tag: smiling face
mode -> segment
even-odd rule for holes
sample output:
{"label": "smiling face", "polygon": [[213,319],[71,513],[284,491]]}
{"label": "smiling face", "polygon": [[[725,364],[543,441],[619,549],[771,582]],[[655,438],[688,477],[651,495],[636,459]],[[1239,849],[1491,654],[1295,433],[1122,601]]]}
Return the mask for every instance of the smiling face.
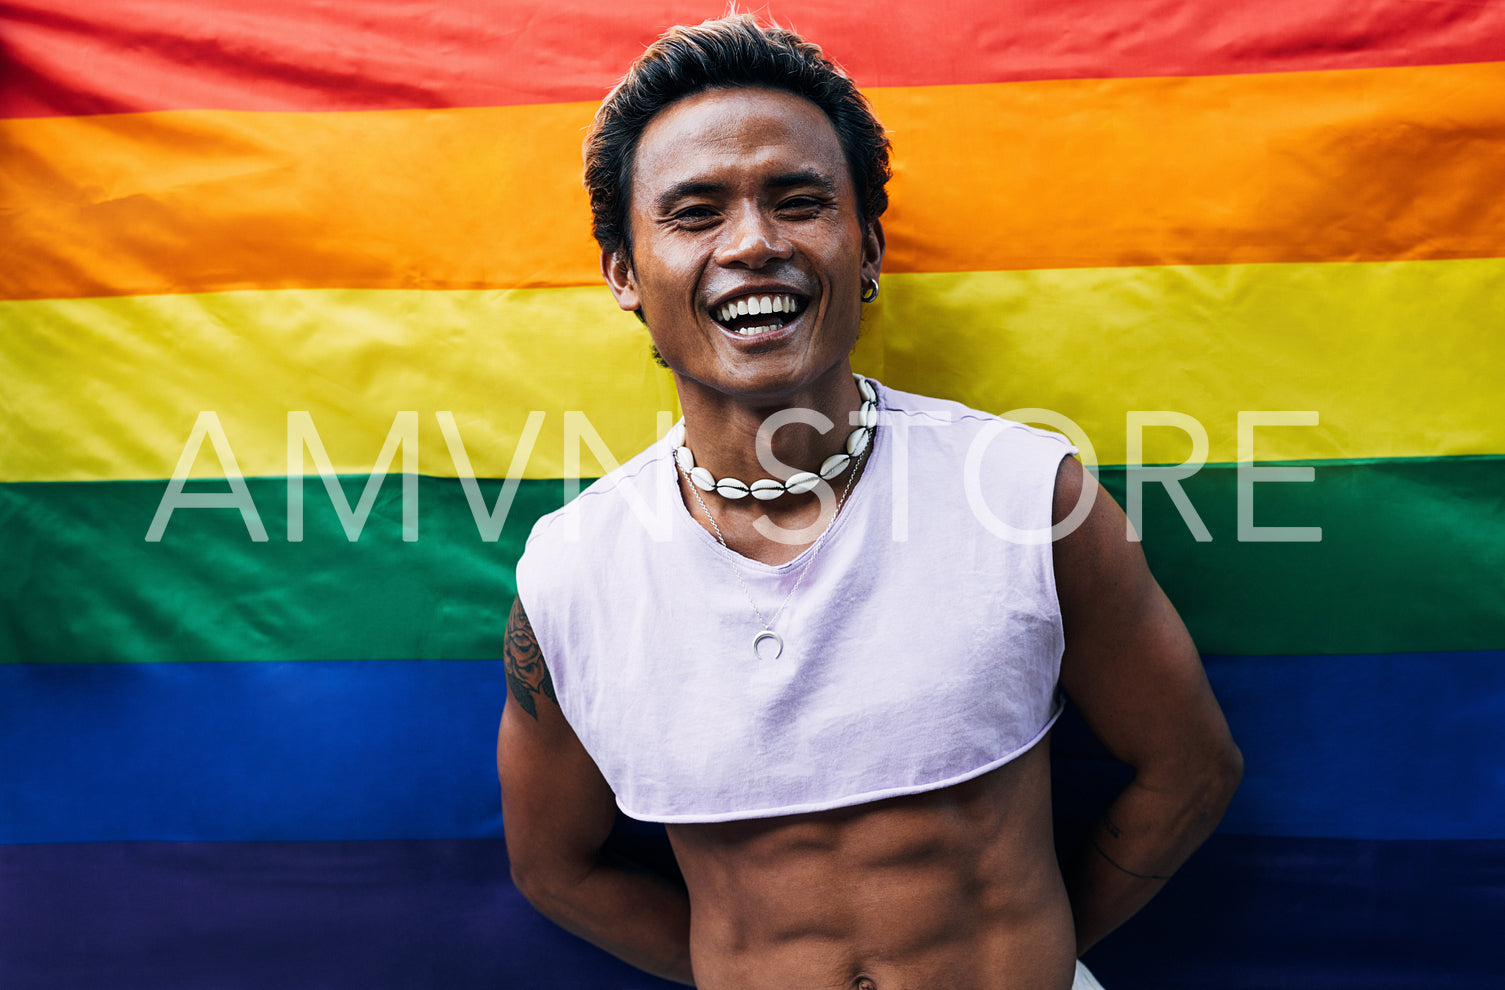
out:
{"label": "smiling face", "polygon": [[861,281],[878,277],[883,251],[881,226],[864,224],[839,140],[826,115],[810,101],[783,91],[743,88],[707,91],[680,100],[655,116],[643,133],[636,149],[628,215],[633,251],[602,252],[602,270],[622,309],[642,311],[658,350],[675,373],[682,390],[699,388],[754,401],[789,395],[827,375],[844,373],[859,327]]}

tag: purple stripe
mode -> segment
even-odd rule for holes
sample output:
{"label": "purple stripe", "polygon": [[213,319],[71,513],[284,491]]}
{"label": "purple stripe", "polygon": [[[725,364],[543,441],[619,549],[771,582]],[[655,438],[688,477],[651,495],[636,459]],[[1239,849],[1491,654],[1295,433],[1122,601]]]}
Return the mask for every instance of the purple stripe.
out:
{"label": "purple stripe", "polygon": [[[645,990],[669,986],[625,967],[538,917],[511,887],[503,845],[495,840],[293,843],[117,843],[0,847],[0,987],[28,990],[219,990],[416,988],[538,990]],[[1087,958],[1108,988],[1206,989],[1483,990],[1500,986],[1494,945],[1479,934],[1505,913],[1505,841],[1380,841],[1216,836],[1150,906]]]}
{"label": "purple stripe", "polygon": [[559,988],[656,990],[670,985],[638,973],[544,920],[511,887],[503,844],[495,839],[466,841],[233,843],[115,843],[0,847],[0,986],[12,990],[225,990],[422,988],[428,990]]}
{"label": "purple stripe", "polygon": [[1501,987],[1501,967],[1494,941],[1483,935],[1505,917],[1505,840],[1389,841],[1284,838],[1217,835],[1191,859],[1148,907],[1085,957],[1108,989],[1207,990],[1486,990]]}

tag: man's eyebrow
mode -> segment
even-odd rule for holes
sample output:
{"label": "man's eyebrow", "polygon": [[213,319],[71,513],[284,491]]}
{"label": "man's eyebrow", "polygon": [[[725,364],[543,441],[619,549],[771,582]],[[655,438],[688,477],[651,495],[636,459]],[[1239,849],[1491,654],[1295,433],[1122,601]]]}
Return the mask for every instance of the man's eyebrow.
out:
{"label": "man's eyebrow", "polygon": [[814,186],[827,193],[834,194],[837,187],[834,179],[822,172],[812,168],[803,168],[773,176],[768,181],[768,186],[778,189],[784,189],[803,186]]}
{"label": "man's eyebrow", "polygon": [[[656,209],[660,214],[666,212],[680,199],[724,194],[730,186],[721,182],[691,179],[676,183],[658,195],[654,201]],[[813,186],[829,194],[835,194],[837,187],[835,180],[821,171],[811,168],[803,168],[771,176],[766,183],[767,187],[780,190],[805,186]]]}
{"label": "man's eyebrow", "polygon": [[658,212],[664,213],[680,199],[712,195],[723,192],[728,188],[727,184],[712,181],[686,180],[671,186],[655,198],[655,206]]}

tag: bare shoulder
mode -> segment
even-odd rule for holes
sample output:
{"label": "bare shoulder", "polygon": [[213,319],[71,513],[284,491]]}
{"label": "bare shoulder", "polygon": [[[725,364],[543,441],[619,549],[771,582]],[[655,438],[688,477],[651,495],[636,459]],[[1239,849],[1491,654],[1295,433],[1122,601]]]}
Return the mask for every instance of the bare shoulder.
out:
{"label": "bare shoulder", "polygon": [[558,701],[550,673],[520,599],[514,599],[506,629],[504,651],[504,668],[510,696],[522,711],[537,720],[539,701],[546,699],[557,707]]}
{"label": "bare shoulder", "polygon": [[520,600],[513,603],[504,642],[504,669],[508,690],[498,737],[498,766],[505,794],[509,787],[519,793],[564,786],[560,773],[574,777],[574,782],[598,791],[605,786],[600,773],[562,711],[546,659]]}
{"label": "bare shoulder", "polygon": [[524,892],[536,894],[561,871],[572,876],[604,844],[615,816],[614,797],[604,778],[561,711],[545,659],[521,602],[514,602],[509,618],[504,647],[504,662],[508,691],[497,739],[497,767],[501,787],[504,833],[515,878]]}
{"label": "bare shoulder", "polygon": [[1058,467],[1052,519],[1058,524],[1068,519],[1081,501],[1090,500],[1090,510],[1056,539],[1053,549],[1055,578],[1067,643],[1067,656],[1063,660],[1063,678],[1067,676],[1066,662],[1074,660],[1093,664],[1147,662],[1153,658],[1197,659],[1195,649],[1182,622],[1152,576],[1139,543],[1129,538],[1128,521],[1114,500],[1074,457],[1064,457]]}
{"label": "bare shoulder", "polygon": [[1198,651],[1178,613],[1153,577],[1138,541],[1130,539],[1127,519],[1114,500],[1078,462],[1068,456],[1058,468],[1054,518],[1066,519],[1080,498],[1093,497],[1092,507],[1081,523],[1056,541],[1053,552],[1065,643],[1061,666],[1061,684],[1093,729],[1114,754],[1135,766],[1184,749],[1231,745],[1220,710],[1212,694]]}
{"label": "bare shoulder", "polygon": [[1079,506],[1085,502],[1091,507],[1057,538],[1053,550],[1058,594],[1062,602],[1063,618],[1069,624],[1110,615],[1113,608],[1143,604],[1144,597],[1158,591],[1138,543],[1130,539],[1127,519],[1114,500],[1073,456],[1062,457],[1057,470],[1051,521],[1059,526],[1081,511]]}

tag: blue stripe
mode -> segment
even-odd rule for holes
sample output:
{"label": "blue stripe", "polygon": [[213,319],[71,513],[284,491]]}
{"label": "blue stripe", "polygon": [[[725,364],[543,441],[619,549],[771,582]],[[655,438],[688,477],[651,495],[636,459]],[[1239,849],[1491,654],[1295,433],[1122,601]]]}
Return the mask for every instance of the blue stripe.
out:
{"label": "blue stripe", "polygon": [[1505,839],[1505,650],[1453,653],[1205,658],[1210,680],[1245,756],[1245,777],[1221,830],[1246,834],[1379,839]]}
{"label": "blue stripe", "polygon": [[[109,987],[113,990],[265,990],[270,987],[319,987],[328,990],[416,987],[463,990],[658,990],[669,985],[638,973],[543,920],[513,890],[501,842],[464,840],[432,842],[172,844],[140,843],[0,847],[0,987],[45,990]],[[1505,917],[1505,842],[1403,842],[1216,836],[1192,858],[1149,906],[1090,953],[1087,960],[1110,990],[1271,990],[1493,990],[1501,985],[1490,920]]]}
{"label": "blue stripe", "polygon": [[[1389,840],[1505,838],[1505,650],[1475,652],[1308,656],[1204,656],[1209,678],[1245,759],[1245,777],[1218,830],[1226,834]],[[1053,735],[1057,815],[1068,833],[1094,815],[1129,777],[1127,768],[1113,762],[1070,705]]]}
{"label": "blue stripe", "polygon": [[496,727],[506,693],[501,661],[391,661],[29,665],[0,666],[0,843],[132,840],[228,840],[450,838],[500,835],[499,795],[494,762]]}
{"label": "blue stripe", "polygon": [[[138,840],[235,841],[485,837],[501,834],[492,747],[505,689],[500,661],[311,661],[299,663],[0,665],[0,843]],[[1505,839],[1505,651],[1305,657],[1209,657],[1208,671],[1246,758],[1246,779],[1222,827],[1228,833],[1385,839]],[[1057,732],[1056,751],[1069,757],[1074,744],[1069,724]]]}

